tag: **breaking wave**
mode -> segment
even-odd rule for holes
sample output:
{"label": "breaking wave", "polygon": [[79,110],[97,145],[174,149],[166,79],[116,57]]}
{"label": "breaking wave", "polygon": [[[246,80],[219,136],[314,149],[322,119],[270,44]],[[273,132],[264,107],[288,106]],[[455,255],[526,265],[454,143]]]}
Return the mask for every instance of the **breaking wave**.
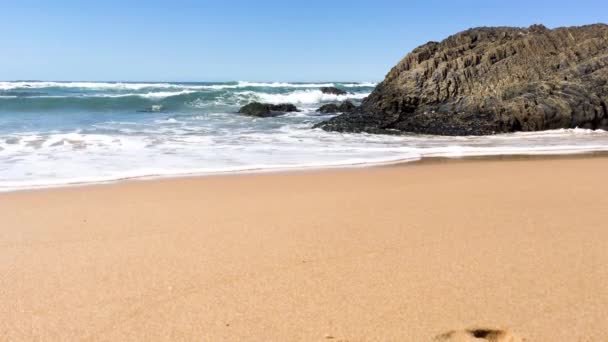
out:
{"label": "breaking wave", "polygon": [[[445,137],[421,135],[387,136],[383,135],[331,133],[311,128],[317,123],[330,117],[316,112],[316,108],[325,103],[348,100],[359,102],[373,90],[375,83],[267,83],[257,82],[191,83],[53,82],[22,81],[18,82],[0,82],[0,191],[81,183],[90,183],[138,177],[203,174],[300,168],[349,166],[408,161],[429,157],[453,157],[508,154],[561,154],[608,150],[608,132],[579,129],[571,129],[477,137]],[[302,112],[266,119],[247,117],[236,114],[239,107],[252,101],[295,104]],[[337,86],[349,92],[345,95],[323,94],[319,88],[324,86]]]}

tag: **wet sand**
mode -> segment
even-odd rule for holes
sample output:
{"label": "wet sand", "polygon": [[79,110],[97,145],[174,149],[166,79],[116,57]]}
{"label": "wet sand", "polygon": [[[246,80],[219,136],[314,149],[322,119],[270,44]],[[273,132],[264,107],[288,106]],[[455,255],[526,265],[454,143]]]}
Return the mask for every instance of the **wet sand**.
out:
{"label": "wet sand", "polygon": [[608,157],[569,158],[554,159],[449,161],[374,168],[221,176],[125,182],[115,184],[19,192],[0,193],[0,341],[42,340],[123,341],[135,340],[278,341],[473,341],[475,336],[492,341],[608,341],[608,174]]}

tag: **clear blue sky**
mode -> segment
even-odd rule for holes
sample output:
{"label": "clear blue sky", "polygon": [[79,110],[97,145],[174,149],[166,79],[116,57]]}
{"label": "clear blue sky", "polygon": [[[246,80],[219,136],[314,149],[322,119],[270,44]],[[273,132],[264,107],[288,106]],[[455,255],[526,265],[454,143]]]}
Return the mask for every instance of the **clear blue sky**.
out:
{"label": "clear blue sky", "polygon": [[549,27],[576,25],[608,21],[608,0],[498,1],[484,0],[449,1],[335,0],[246,0],[197,1],[191,0],[155,1],[101,0],[97,1],[47,0],[0,0],[0,79],[74,80],[205,81],[249,80],[254,81],[326,81],[335,80],[354,81],[381,80],[391,67],[413,48],[430,40],[440,40],[451,34],[474,26],[527,26],[534,23],[542,23]]}

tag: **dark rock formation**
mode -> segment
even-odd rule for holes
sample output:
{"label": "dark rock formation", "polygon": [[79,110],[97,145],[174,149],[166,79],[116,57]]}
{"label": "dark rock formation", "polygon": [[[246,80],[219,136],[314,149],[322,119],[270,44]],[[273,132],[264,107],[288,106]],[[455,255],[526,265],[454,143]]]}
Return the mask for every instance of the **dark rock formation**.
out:
{"label": "dark rock formation", "polygon": [[354,112],[357,108],[352,102],[348,101],[345,101],[340,104],[327,104],[320,107],[317,111],[321,113],[327,114],[336,113],[349,113]]}
{"label": "dark rock formation", "polygon": [[347,92],[341,89],[334,87],[321,87],[320,89],[322,93],[326,94],[341,95],[346,95],[347,93]]}
{"label": "dark rock formation", "polygon": [[284,113],[289,112],[299,112],[299,110],[295,105],[287,103],[283,103],[281,104],[273,105],[269,105],[271,111],[282,112]]}
{"label": "dark rock formation", "polygon": [[252,102],[240,108],[239,113],[250,116],[263,117],[272,117],[281,115],[288,112],[299,112],[295,105],[291,104],[276,104],[278,105],[255,102]]}
{"label": "dark rock formation", "polygon": [[415,49],[387,74],[385,78],[355,112],[338,116],[318,125],[327,130],[358,132],[409,132],[448,135],[480,135],[504,132],[525,131],[580,127],[593,129],[608,128],[608,25],[596,24],[588,26],[548,29],[541,25],[534,25],[528,28],[499,27],[470,29],[452,36],[439,43],[430,42]]}

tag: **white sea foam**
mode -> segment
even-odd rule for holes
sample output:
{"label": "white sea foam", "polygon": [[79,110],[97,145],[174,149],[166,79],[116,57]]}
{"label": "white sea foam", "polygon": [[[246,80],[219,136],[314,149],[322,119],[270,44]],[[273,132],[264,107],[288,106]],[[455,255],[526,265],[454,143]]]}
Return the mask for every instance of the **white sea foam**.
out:
{"label": "white sea foam", "polygon": [[341,86],[346,87],[373,87],[377,86],[377,83],[373,82],[362,82],[360,83],[345,83],[341,84]]}
{"label": "white sea foam", "polygon": [[238,87],[261,87],[284,88],[309,88],[332,87],[338,86],[347,87],[374,87],[378,84],[374,82],[363,82],[341,83],[298,83],[276,82],[269,83],[267,82],[256,82],[238,81]]}
{"label": "white sea foam", "polygon": [[270,83],[262,82],[256,82],[238,81],[238,87],[259,87],[282,88],[310,88],[331,87],[336,85],[333,83],[297,83],[275,82]]}
{"label": "white sea foam", "polygon": [[276,104],[281,103],[306,104],[315,104],[323,102],[338,101],[342,101],[350,99],[362,99],[368,96],[370,93],[355,93],[343,95],[325,94],[318,90],[309,90],[298,90],[284,94],[275,94],[259,92],[247,91],[236,93],[239,95],[246,95],[251,96],[263,102]]}
{"label": "white sea foam", "polygon": [[255,119],[228,114],[178,118],[170,117],[145,124],[111,121],[97,127],[103,131],[114,130],[114,134],[100,134],[92,132],[44,133],[32,132],[0,136],[0,191],[75,183],[88,183],[140,177],[288,169],[365,165],[416,160],[429,157],[452,157],[527,154],[566,154],[608,150],[608,132],[582,129],[572,129],[478,137],[394,136],[330,133],[310,128],[310,123],[304,123],[293,117],[278,118],[279,122]]}

